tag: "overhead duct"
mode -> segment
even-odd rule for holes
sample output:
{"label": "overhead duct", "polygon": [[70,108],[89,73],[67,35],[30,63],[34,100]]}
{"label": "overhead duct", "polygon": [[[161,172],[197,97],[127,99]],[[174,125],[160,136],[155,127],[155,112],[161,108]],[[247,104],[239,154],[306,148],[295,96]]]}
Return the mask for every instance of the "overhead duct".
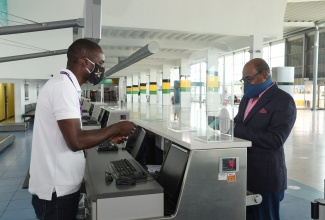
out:
{"label": "overhead duct", "polygon": [[50,22],[46,22],[35,24],[19,25],[3,27],[0,27],[0,35],[4,35],[15,34],[40,31],[45,31],[50,30],[67,28],[74,27],[84,27],[84,21],[83,17],[78,19],[69,20]]}
{"label": "overhead duct", "polygon": [[[4,27],[0,27],[0,35],[6,35],[24,33],[42,31],[53,30],[57,29],[70,28],[83,28],[84,26],[84,19],[82,18],[78,18],[80,19],[64,20],[65,21],[46,22],[35,24],[20,25]],[[30,54],[20,55],[15,56],[3,57],[0,58],[0,63],[14,61],[43,57],[57,55],[65,54],[67,53],[67,49],[64,49],[60,50],[56,50]],[[75,32],[77,32],[77,29],[74,29],[74,31]],[[76,34],[74,33],[74,34],[74,37]]]}
{"label": "overhead duct", "polygon": [[42,57],[51,56],[65,54],[67,53],[67,49],[64,49],[60,50],[51,51],[36,53],[30,54],[20,55],[5,57],[1,57],[0,59],[0,63],[14,61],[23,60],[27,59],[38,58]]}
{"label": "overhead duct", "polygon": [[158,43],[153,41],[140,49],[111,68],[107,71],[105,73],[105,77],[108,77],[117,72],[139,61],[159,51],[160,50],[159,45]]}

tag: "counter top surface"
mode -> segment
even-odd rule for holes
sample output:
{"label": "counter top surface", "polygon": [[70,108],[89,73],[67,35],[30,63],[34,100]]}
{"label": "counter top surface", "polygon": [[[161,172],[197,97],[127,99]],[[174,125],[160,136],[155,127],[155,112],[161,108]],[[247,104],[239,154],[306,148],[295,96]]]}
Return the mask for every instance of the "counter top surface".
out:
{"label": "counter top surface", "polygon": [[92,200],[104,198],[118,197],[140,195],[152,194],[157,193],[163,193],[163,189],[148,173],[148,178],[147,182],[142,183],[138,183],[132,186],[126,186],[116,185],[115,179],[111,182],[105,182],[105,172],[112,172],[109,168],[108,164],[111,161],[123,159],[132,159],[131,155],[126,151],[120,149],[116,151],[97,152],[96,148],[91,148],[93,149],[87,150],[86,170],[85,175],[87,194]]}
{"label": "counter top surface", "polygon": [[251,146],[251,142],[241,139],[222,134],[218,134],[208,137],[204,135],[200,136],[195,129],[181,130],[174,129],[169,127],[165,121],[152,121],[137,119],[131,119],[134,123],[152,132],[172,141],[187,148],[191,150],[198,150],[218,148],[240,148],[244,147],[246,148]]}

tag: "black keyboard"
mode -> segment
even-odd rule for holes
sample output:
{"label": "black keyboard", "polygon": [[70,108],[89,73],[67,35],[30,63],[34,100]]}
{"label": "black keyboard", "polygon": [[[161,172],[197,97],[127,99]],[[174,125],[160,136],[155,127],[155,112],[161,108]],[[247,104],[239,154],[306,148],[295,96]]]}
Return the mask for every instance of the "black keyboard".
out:
{"label": "black keyboard", "polygon": [[126,159],[120,159],[122,160],[112,161],[110,162],[110,166],[111,166],[114,172],[114,174],[118,176],[118,177],[123,176],[125,176],[135,180],[147,179],[147,173],[143,171],[140,167],[140,165],[136,163],[137,162],[131,159],[130,160]]}
{"label": "black keyboard", "polygon": [[105,140],[105,141],[99,144],[97,148],[97,151],[118,151],[118,147],[114,144],[107,140]]}
{"label": "black keyboard", "polygon": [[90,120],[91,118],[91,116],[87,115],[81,117],[83,118],[81,119],[86,120]]}

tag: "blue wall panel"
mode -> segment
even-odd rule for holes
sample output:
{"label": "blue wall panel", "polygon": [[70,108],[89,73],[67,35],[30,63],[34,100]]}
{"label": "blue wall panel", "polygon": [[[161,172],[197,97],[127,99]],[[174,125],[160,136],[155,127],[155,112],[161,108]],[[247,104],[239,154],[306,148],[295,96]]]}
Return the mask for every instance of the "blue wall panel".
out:
{"label": "blue wall panel", "polygon": [[7,10],[7,0],[0,0],[0,26],[6,26],[8,25]]}

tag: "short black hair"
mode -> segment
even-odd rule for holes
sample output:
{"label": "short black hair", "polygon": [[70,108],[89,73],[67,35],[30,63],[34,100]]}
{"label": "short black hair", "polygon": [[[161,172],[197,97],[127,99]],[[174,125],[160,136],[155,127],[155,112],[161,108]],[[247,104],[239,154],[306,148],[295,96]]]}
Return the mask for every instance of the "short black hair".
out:
{"label": "short black hair", "polygon": [[90,40],[86,39],[79,39],[75,41],[69,46],[67,53],[68,62],[72,63],[76,63],[80,58],[86,58],[93,59],[93,58],[98,50],[101,50],[101,47],[96,43]]}

